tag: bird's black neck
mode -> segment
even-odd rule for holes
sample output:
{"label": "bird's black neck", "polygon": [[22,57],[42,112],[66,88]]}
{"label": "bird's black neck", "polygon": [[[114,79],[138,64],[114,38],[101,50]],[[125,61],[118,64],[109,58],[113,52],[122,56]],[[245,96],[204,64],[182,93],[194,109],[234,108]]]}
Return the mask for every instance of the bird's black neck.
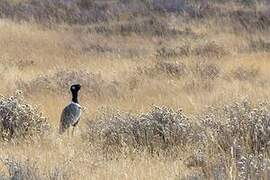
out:
{"label": "bird's black neck", "polygon": [[72,92],[72,102],[79,104],[78,99],[78,92]]}

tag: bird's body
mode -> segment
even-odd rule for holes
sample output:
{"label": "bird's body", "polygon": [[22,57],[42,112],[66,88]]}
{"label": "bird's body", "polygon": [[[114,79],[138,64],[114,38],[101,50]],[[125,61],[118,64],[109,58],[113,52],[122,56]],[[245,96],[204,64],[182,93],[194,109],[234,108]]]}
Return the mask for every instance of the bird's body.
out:
{"label": "bird's body", "polygon": [[60,130],[59,128],[60,133],[64,133],[66,129],[67,129],[71,126],[76,126],[79,121],[81,113],[81,106],[79,104],[72,102],[67,106],[65,107],[61,115],[60,124]]}
{"label": "bird's body", "polygon": [[81,107],[78,102],[77,95],[78,97],[78,92],[80,89],[80,85],[73,85],[71,86],[72,98],[72,102],[63,109],[60,120],[59,133],[62,134],[72,126],[73,126],[73,130],[78,123],[80,119],[81,113]]}

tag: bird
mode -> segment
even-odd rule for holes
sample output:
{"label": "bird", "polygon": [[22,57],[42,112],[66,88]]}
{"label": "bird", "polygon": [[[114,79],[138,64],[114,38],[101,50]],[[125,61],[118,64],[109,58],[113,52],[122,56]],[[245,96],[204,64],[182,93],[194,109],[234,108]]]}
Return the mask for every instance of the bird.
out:
{"label": "bird", "polygon": [[74,132],[74,129],[77,125],[80,119],[81,115],[81,107],[78,100],[78,92],[80,91],[81,87],[81,85],[79,84],[73,84],[72,86],[71,84],[70,90],[72,95],[72,99],[71,103],[66,106],[63,110],[61,114],[60,121],[59,129],[59,133],[62,134],[67,130],[68,130],[68,136],[69,134],[69,130],[70,126],[73,126],[72,132],[72,136]]}

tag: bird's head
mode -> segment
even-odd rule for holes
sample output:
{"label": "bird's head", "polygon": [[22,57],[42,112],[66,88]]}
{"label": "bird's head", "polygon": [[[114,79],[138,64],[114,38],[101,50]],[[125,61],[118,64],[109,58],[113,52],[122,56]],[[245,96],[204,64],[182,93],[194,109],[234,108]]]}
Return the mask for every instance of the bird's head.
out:
{"label": "bird's head", "polygon": [[79,84],[73,84],[70,88],[71,92],[77,92],[81,89],[81,85]]}

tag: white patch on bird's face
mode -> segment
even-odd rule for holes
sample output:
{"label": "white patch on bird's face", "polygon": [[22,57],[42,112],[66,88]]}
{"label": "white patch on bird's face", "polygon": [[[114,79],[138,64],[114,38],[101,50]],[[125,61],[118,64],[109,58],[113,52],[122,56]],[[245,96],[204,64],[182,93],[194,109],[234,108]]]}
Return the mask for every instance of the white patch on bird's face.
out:
{"label": "white patch on bird's face", "polygon": [[72,89],[75,90],[75,86],[72,86]]}

